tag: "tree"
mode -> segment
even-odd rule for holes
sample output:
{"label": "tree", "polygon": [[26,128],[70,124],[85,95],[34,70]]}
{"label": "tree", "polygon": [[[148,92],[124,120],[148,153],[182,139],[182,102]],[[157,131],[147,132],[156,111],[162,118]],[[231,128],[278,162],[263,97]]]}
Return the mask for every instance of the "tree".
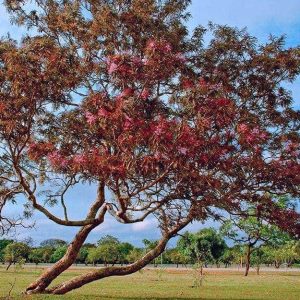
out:
{"label": "tree", "polygon": [[219,262],[227,246],[225,242],[215,229],[211,228],[205,228],[194,234],[187,232],[178,240],[177,246],[183,255],[190,258],[193,262],[197,262],[200,266],[202,276],[203,265],[209,262]]}
{"label": "tree", "polygon": [[45,240],[40,243],[40,247],[46,247],[55,248],[63,246],[67,246],[67,242],[63,240],[59,239],[48,239],[46,240]]}
{"label": "tree", "polygon": [[31,249],[28,257],[29,260],[37,265],[40,263],[44,261],[44,249],[42,248],[34,248],[36,249]]}
{"label": "tree", "polygon": [[174,249],[170,249],[172,250],[168,251],[167,255],[168,259],[169,257],[170,263],[176,264],[177,269],[179,265],[179,264],[186,265],[188,263],[189,259],[189,258],[184,255],[176,248]]}
{"label": "tree", "polygon": [[231,217],[231,219],[224,222],[221,229],[221,232],[228,237],[236,242],[241,243],[245,248],[245,276],[248,275],[251,263],[251,257],[255,253],[256,265],[260,265],[261,257],[261,252],[259,248],[267,244],[282,244],[284,240],[288,240],[288,235],[281,230],[276,226],[266,222],[264,219],[260,218],[259,214],[255,213],[255,206],[247,210],[246,217]]}
{"label": "tree", "polygon": [[126,257],[126,259],[129,263],[133,263],[138,260],[140,260],[143,256],[143,250],[138,248],[135,248],[131,250]]}
{"label": "tree", "polygon": [[3,262],[4,262],[4,251],[7,245],[11,244],[12,242],[13,244],[13,240],[3,239],[1,239],[0,242],[0,261]]}
{"label": "tree", "polygon": [[128,262],[127,258],[129,254],[134,248],[135,247],[131,244],[127,242],[122,242],[124,243],[120,243],[119,247],[118,245],[119,255],[119,263],[123,264]]}
{"label": "tree", "polygon": [[54,252],[52,254],[50,258],[50,262],[54,263],[62,259],[66,253],[67,251],[67,246],[61,246],[57,248],[56,248]]}
{"label": "tree", "polygon": [[274,263],[275,267],[278,268],[284,263],[289,267],[298,259],[300,258],[300,242],[296,240],[290,239],[291,240],[287,240],[284,244],[272,245],[268,246],[264,248],[266,260],[270,263]]}
{"label": "tree", "polygon": [[[6,6],[16,24],[33,30],[19,42],[4,37],[0,43],[0,178],[2,203],[18,203],[21,195],[26,198],[25,215],[29,217],[37,210],[59,225],[80,227],[63,257],[27,288],[26,293],[41,293],[64,294],[87,283],[110,276],[130,274],[139,270],[162,253],[168,241],[192,221],[203,221],[209,218],[217,219],[221,211],[227,214],[239,214],[253,201],[259,204],[259,215],[295,235],[300,234],[299,215],[295,209],[284,209],[278,206],[272,195],[289,194],[296,198],[299,194],[299,113],[293,109],[291,95],[283,86],[284,81],[293,81],[299,73],[299,48],[285,49],[283,38],[270,38],[269,42],[261,46],[246,32],[224,26],[209,26],[213,39],[206,47],[202,41],[206,30],[198,26],[191,35],[185,26],[188,15],[186,9],[191,0],[138,0],[32,1],[6,0]],[[155,248],[130,265],[109,267],[83,274],[66,282],[49,287],[53,280],[72,265],[89,233],[104,222],[107,213],[124,224],[140,222],[155,215],[162,234]],[[94,202],[86,209],[87,215],[79,220],[73,218],[69,208],[73,203],[65,199],[72,187],[84,184],[98,186]],[[49,207],[58,204],[63,213],[55,215]],[[84,199],[79,199],[83,206],[90,203]]]}
{"label": "tree", "polygon": [[93,244],[87,243],[83,245],[80,250],[77,256],[77,260],[75,261],[82,263],[87,264],[89,251],[91,249],[95,248],[97,247]]}
{"label": "tree", "polygon": [[7,271],[11,265],[22,261],[27,259],[30,249],[26,244],[19,242],[15,242],[7,245],[4,251],[4,259],[8,264],[8,265],[6,269]]}

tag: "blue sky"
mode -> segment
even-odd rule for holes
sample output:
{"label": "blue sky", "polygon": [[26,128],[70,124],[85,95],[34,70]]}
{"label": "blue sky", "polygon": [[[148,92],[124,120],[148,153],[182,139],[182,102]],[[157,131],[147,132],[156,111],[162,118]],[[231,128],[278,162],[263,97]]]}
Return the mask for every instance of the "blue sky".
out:
{"label": "blue sky", "polygon": [[[294,0],[194,0],[190,8],[192,17],[189,23],[189,28],[192,28],[199,24],[204,25],[211,21],[217,24],[236,26],[240,28],[247,27],[249,32],[253,35],[257,37],[260,42],[265,42],[270,34],[277,35],[287,34],[287,46],[295,46],[300,44],[300,0]],[[159,237],[159,233],[155,228],[155,219],[150,219],[142,223],[131,225],[123,225],[119,224],[109,217],[105,224],[94,231],[90,236],[88,241],[93,242],[97,241],[100,237],[106,234],[111,234],[123,241],[128,241],[140,246],[143,238],[155,239]],[[73,228],[67,228],[53,224],[53,223],[39,214],[35,214],[36,228],[31,230],[30,232],[22,230],[18,233],[17,238],[20,239],[30,236],[38,243],[47,238],[61,238],[69,241],[77,230]],[[86,187],[84,188],[79,188],[71,192],[69,199],[72,203],[74,217],[79,217],[82,212],[82,201],[87,201],[93,198],[95,192],[93,187]],[[9,19],[2,4],[0,7],[0,37],[9,32],[13,38],[18,38],[22,36],[23,31],[15,26],[10,25]],[[288,86],[292,91],[295,102],[295,107],[300,107],[300,81],[298,80],[294,84]],[[196,230],[204,226],[199,223],[190,225],[188,230]],[[15,206],[14,210],[15,214],[19,209]]]}

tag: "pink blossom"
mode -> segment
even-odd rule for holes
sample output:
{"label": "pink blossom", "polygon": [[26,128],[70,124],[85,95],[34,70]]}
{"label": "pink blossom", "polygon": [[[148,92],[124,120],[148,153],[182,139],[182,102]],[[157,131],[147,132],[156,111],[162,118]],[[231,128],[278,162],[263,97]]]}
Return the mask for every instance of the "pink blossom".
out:
{"label": "pink blossom", "polygon": [[238,126],[238,130],[240,133],[244,133],[248,132],[248,126],[247,125],[242,123],[243,124],[239,124]]}
{"label": "pink blossom", "polygon": [[181,53],[177,53],[175,56],[176,60],[182,63],[186,62],[186,57]]}
{"label": "pink blossom", "polygon": [[129,97],[133,95],[134,94],[134,90],[131,88],[125,88],[120,95],[120,97]]}
{"label": "pink blossom", "polygon": [[124,130],[129,130],[132,126],[133,125],[133,121],[130,117],[126,116],[124,124]]}
{"label": "pink blossom", "polygon": [[106,117],[109,116],[110,113],[104,108],[100,108],[98,111],[98,116],[102,117]]}
{"label": "pink blossom", "polygon": [[97,118],[96,116],[89,112],[86,112],[85,116],[87,120],[87,123],[90,125],[92,125],[96,122]]}
{"label": "pink blossom", "polygon": [[80,165],[84,164],[86,161],[86,157],[82,154],[76,154],[78,155],[74,155],[73,158],[73,162]]}
{"label": "pink blossom", "polygon": [[66,167],[68,163],[67,159],[66,159],[57,151],[53,151],[55,152],[49,153],[47,157],[51,164],[52,165],[55,167]]}
{"label": "pink blossom", "polygon": [[170,44],[168,43],[166,43],[163,48],[164,52],[166,53],[171,52],[172,48]]}
{"label": "pink blossom", "polygon": [[150,50],[155,50],[156,49],[156,45],[155,41],[150,41],[148,44],[147,48]]}
{"label": "pink blossom", "polygon": [[150,93],[148,89],[147,89],[143,89],[140,96],[141,99],[146,100],[148,97],[149,99]]}
{"label": "pink blossom", "polygon": [[178,151],[179,151],[180,154],[186,155],[188,151],[188,149],[184,147],[179,147]]}
{"label": "pink blossom", "polygon": [[108,65],[108,72],[110,75],[115,72],[118,68],[118,65],[116,63],[112,62]]}

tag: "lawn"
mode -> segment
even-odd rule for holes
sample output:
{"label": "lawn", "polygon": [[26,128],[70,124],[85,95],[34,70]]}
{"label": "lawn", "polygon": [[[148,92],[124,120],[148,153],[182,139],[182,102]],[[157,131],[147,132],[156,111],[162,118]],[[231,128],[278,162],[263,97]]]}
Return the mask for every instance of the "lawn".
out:
{"label": "lawn", "polygon": [[[246,278],[241,273],[235,272],[220,272],[206,271],[201,287],[192,287],[195,280],[195,272],[192,270],[159,270],[145,270],[129,276],[109,278],[88,285],[63,296],[53,296],[49,295],[29,296],[20,295],[23,289],[42,272],[42,268],[27,268],[15,271],[13,268],[7,272],[3,267],[0,267],[0,299],[6,299],[11,284],[16,279],[15,285],[12,291],[13,299],[31,300],[40,299],[75,299],[94,300],[99,299],[103,300],[108,299],[122,300],[129,299],[133,300],[138,299],[242,299],[280,300],[300,299],[300,273],[292,272],[263,272],[259,276],[252,273]],[[66,280],[72,277],[87,271],[86,269],[73,268],[62,275],[60,280]]]}

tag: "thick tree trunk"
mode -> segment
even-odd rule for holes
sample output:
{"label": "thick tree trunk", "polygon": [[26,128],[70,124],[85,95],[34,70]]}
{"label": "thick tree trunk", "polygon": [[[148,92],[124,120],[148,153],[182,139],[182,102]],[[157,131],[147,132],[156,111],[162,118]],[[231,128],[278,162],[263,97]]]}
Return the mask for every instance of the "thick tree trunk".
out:
{"label": "thick tree trunk", "polygon": [[144,267],[148,264],[155,258],[161,254],[164,250],[169,238],[161,239],[161,242],[152,250],[145,255],[145,256],[134,263],[122,267],[116,266],[106,267],[99,270],[93,271],[83,275],[78,276],[74,278],[55,287],[48,289],[46,293],[57,294],[64,294],[74,289],[80,288],[82,286],[93,281],[112,276],[119,276],[128,275],[136,272]]}
{"label": "thick tree trunk", "polygon": [[81,247],[85,241],[88,235],[97,225],[91,224],[93,225],[87,225],[82,227],[76,235],[72,242],[68,247],[66,254],[56,263],[52,267],[48,269],[34,282],[28,286],[25,293],[28,294],[43,293],[47,287],[51,284],[51,282],[72,265],[76,259]]}

